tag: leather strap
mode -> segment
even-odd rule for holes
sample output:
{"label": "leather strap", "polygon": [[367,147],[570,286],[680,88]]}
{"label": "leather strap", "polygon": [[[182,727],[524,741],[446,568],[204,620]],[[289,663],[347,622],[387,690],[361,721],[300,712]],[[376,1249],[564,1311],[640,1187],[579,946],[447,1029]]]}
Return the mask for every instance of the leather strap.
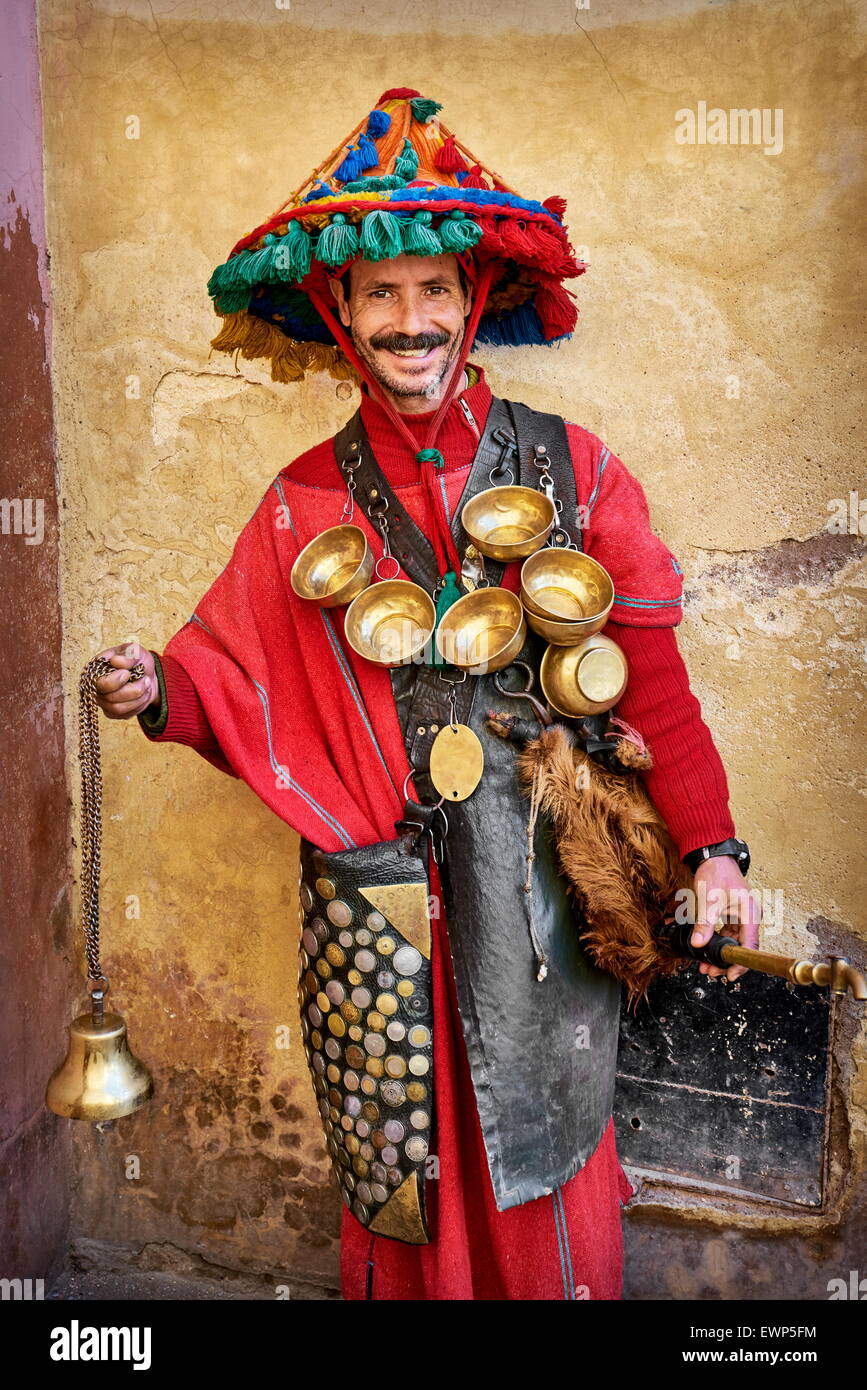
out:
{"label": "leather strap", "polygon": [[533,462],[534,446],[540,444],[544,446],[557,497],[562,505],[558,529],[580,549],[584,549],[574,469],[564,419],[558,415],[536,411],[517,401],[505,401],[513,431],[518,444],[521,482],[527,486],[539,488],[539,473]]}

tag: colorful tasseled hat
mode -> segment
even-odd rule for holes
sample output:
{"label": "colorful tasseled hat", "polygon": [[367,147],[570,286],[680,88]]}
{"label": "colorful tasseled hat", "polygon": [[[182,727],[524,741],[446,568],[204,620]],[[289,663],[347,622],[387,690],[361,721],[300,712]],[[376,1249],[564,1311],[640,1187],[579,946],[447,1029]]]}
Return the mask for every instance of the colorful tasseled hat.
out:
{"label": "colorful tasseled hat", "polygon": [[341,273],[357,255],[373,262],[408,255],[457,254],[472,283],[487,293],[471,319],[472,344],[551,344],[570,336],[578,319],[573,295],[562,282],[587,268],[575,259],[563,224],[564,200],[553,196],[542,203],[522,198],[481,162],[437,119],[440,104],[406,88],[383,92],[375,108],[272,217],[238,242],[226,262],[215,269],[207,287],[224,324],[211,345],[221,351],[270,360],[272,379],[285,382],[302,380],[307,370],[327,370],[333,376],[355,378],[359,375],[340,345],[341,334],[332,332],[328,278]]}

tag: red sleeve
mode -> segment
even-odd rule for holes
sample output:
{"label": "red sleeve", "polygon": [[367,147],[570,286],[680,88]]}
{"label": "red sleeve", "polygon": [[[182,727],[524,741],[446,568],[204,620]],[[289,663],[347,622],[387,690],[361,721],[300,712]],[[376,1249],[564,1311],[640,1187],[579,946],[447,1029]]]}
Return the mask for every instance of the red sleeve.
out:
{"label": "red sleeve", "polygon": [[640,627],[609,621],[603,631],[623,649],[629,666],[628,684],[615,713],[638,730],[646,741],[653,758],[653,768],[643,776],[647,790],[675,840],[681,857],[694,849],[736,836],[729,806],[729,791],[725,770],[709,730],[701,716],[701,704],[690,689],[688,674],[672,627]]}
{"label": "red sleeve", "polygon": [[152,742],[175,742],[192,747],[214,766],[234,777],[238,776],[224,757],[191,677],[180,662],[171,655],[155,653],[159,658],[164,680],[167,718],[162,733],[154,734],[140,721],[143,730]]}
{"label": "red sleeve", "polygon": [[568,421],[566,427],[573,458],[585,551],[608,571],[614,583],[615,597],[611,618],[618,623],[641,627],[677,626],[682,619],[682,569],[671,551],[652,530],[647,499],[641,484],[595,435]]}

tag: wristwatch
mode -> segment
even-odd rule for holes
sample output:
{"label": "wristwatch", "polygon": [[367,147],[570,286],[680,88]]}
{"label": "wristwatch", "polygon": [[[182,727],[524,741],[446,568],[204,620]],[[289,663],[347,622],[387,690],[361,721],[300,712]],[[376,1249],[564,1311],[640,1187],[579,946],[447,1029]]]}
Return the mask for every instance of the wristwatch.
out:
{"label": "wristwatch", "polygon": [[750,866],[750,854],[748,846],[743,840],[731,838],[721,842],[698,848],[683,856],[683,861],[694,874],[700,863],[709,858],[721,856],[730,856],[735,858],[741,871],[742,875],[746,876]]}

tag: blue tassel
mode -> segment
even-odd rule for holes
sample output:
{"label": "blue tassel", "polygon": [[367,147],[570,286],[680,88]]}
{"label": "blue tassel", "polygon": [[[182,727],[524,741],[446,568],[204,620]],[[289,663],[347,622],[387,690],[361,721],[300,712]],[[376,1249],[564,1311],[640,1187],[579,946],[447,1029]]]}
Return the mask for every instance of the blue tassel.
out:
{"label": "blue tassel", "polygon": [[[518,208],[541,215],[555,227],[560,225],[549,209],[537,201],[524,199],[515,194],[493,189],[470,188],[462,188],[460,200],[482,206],[497,206]],[[403,196],[407,200],[429,202],[432,206],[445,198],[455,198],[455,188],[441,185],[433,188],[427,187],[408,188]]]}
{"label": "blue tassel", "polygon": [[364,165],[364,157],[358,146],[348,147],[347,154],[340,165],[334,172],[333,177],[342,183],[353,180],[359,177],[369,165]]}
{"label": "blue tassel", "polygon": [[369,116],[366,128],[366,134],[375,139],[380,137],[386,133],[390,129],[391,123],[391,116],[385,111],[377,108],[372,110]]}
{"label": "blue tassel", "polygon": [[313,342],[335,345],[335,337],[317,315],[315,323],[294,314],[283,304],[270,298],[267,293],[251,298],[247,307],[249,313],[272,324],[288,337],[300,342]]}
{"label": "blue tassel", "polygon": [[572,337],[571,333],[562,335],[557,339],[546,339],[540,317],[531,302],[499,315],[482,314],[473,343],[483,343],[500,346],[522,346],[529,345],[550,346]]}
{"label": "blue tassel", "polygon": [[373,142],[367,135],[362,133],[359,137],[358,142],[358,148],[362,162],[362,167],[361,172],[378,166],[379,162],[379,155],[376,146]]}
{"label": "blue tassel", "polygon": [[325,197],[333,196],[335,191],[331,187],[320,180],[317,180],[313,188],[301,201],[305,203]]}

